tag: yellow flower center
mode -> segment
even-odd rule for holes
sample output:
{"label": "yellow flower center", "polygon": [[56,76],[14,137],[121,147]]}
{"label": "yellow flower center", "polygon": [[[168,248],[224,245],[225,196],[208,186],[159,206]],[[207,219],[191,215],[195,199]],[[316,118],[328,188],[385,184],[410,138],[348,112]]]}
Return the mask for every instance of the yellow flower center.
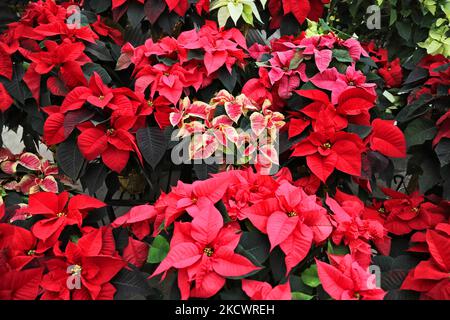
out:
{"label": "yellow flower center", "polygon": [[82,270],[82,267],[79,265],[74,265],[71,270],[71,274],[73,275],[76,274],[80,274]]}
{"label": "yellow flower center", "polygon": [[330,149],[331,147],[331,143],[327,142],[323,144],[322,143],[322,148],[325,149]]}
{"label": "yellow flower center", "polygon": [[66,213],[62,212],[59,212],[56,216],[59,218],[67,216],[66,215]]}
{"label": "yellow flower center", "polygon": [[29,250],[27,253],[28,256],[31,256],[35,254],[36,252],[36,250]]}
{"label": "yellow flower center", "polygon": [[287,215],[289,217],[293,217],[297,216],[297,213],[294,211],[290,211],[292,212],[288,212]]}
{"label": "yellow flower center", "polygon": [[102,95],[101,94],[98,98],[101,100],[103,100],[105,97]]}
{"label": "yellow flower center", "polygon": [[208,257],[211,257],[213,254],[214,253],[214,249],[210,247],[205,247],[203,251]]}

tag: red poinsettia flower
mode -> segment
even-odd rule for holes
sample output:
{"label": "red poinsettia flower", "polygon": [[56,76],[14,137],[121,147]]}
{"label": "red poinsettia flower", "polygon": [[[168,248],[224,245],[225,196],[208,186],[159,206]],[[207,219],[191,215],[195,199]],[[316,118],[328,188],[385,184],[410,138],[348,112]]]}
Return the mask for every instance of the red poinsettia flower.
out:
{"label": "red poinsettia flower", "polygon": [[305,139],[293,146],[294,151],[291,156],[306,156],[307,166],[321,181],[325,183],[327,179],[335,169],[356,176],[360,176],[361,172],[361,154],[365,149],[362,141],[356,134],[343,132],[334,132],[334,130],[323,130],[320,132],[313,132]]}
{"label": "red poinsettia flower", "polygon": [[307,82],[308,78],[306,74],[306,64],[300,64],[295,68],[291,68],[292,62],[293,59],[298,58],[299,53],[295,50],[289,50],[287,51],[280,51],[272,53],[273,57],[269,61],[271,67],[268,73],[268,75],[271,85],[278,84],[278,95],[284,99],[289,99],[291,96],[293,91],[300,86],[301,81]]}
{"label": "red poinsettia flower", "polygon": [[242,281],[242,288],[245,293],[249,296],[251,300],[291,300],[291,290],[289,282],[272,287],[269,283],[260,281],[244,279]]}
{"label": "red poinsettia flower", "polygon": [[104,23],[101,16],[99,15],[98,14],[97,19],[94,23],[90,24],[93,29],[98,35],[106,37],[110,37],[117,45],[121,46],[123,43],[123,38],[122,33],[118,30],[111,27]]}
{"label": "red poinsettia flower", "polygon": [[370,116],[369,111],[374,105],[376,96],[372,95],[363,89],[359,88],[349,88],[341,93],[338,100],[338,105],[335,107],[329,99],[327,94],[320,90],[300,90],[294,91],[298,94],[313,101],[298,112],[291,112],[292,117],[289,123],[289,137],[295,136],[301,133],[312,123],[314,131],[320,131],[317,124],[323,124],[325,117],[328,123],[330,121],[335,130],[341,130],[348,126],[348,122],[366,126],[370,125]]}
{"label": "red poinsettia flower", "polygon": [[308,18],[314,21],[318,21],[321,16],[323,15],[324,5],[330,2],[330,0],[269,0],[268,5],[269,11],[272,17],[270,24],[271,29],[276,29],[280,27],[281,20],[283,16],[289,14],[289,13],[293,14],[297,21],[301,24]]}
{"label": "red poinsettia flower", "polygon": [[368,267],[371,261],[372,251],[370,241],[374,243],[379,251],[384,255],[388,255],[390,250],[390,239],[387,235],[387,231],[379,221],[370,219],[364,219],[363,214],[365,209],[362,201],[355,196],[349,195],[337,190],[335,200],[329,197],[327,198],[326,203],[334,213],[332,217],[337,224],[331,238],[336,245],[342,242],[350,248],[350,252],[354,260],[364,267]]}
{"label": "red poinsettia flower", "polygon": [[227,212],[231,219],[236,220],[243,220],[247,218],[243,210],[258,202],[271,197],[279,185],[271,176],[254,173],[252,169],[250,168],[246,170],[236,170],[215,174],[214,177],[222,177],[228,181],[228,187],[222,199],[227,209]]}
{"label": "red poinsettia flower", "polygon": [[30,89],[36,101],[39,101],[39,92],[41,76],[49,73],[56,67],[58,67],[58,77],[50,77],[47,83],[50,91],[54,94],[59,95],[64,95],[66,91],[80,85],[85,85],[86,81],[81,66],[91,61],[84,53],[85,45],[81,42],[72,43],[69,39],[65,39],[60,45],[52,40],[46,40],[44,44],[47,51],[41,50],[34,52],[19,48],[19,51],[28,59],[32,61],[24,77],[24,81]]}
{"label": "red poinsettia flower", "polygon": [[228,182],[226,178],[227,177],[215,178],[215,184],[211,184],[208,180],[200,181],[196,181],[191,184],[186,184],[180,181],[178,183],[175,187],[173,187],[171,192],[165,199],[166,204],[165,213],[165,226],[168,226],[186,210],[190,215],[194,217],[198,210],[198,206],[209,205],[207,204],[213,205],[221,200],[228,186]]}
{"label": "red poinsettia flower", "polygon": [[287,269],[286,275],[304,258],[305,258],[311,247],[312,243],[319,243],[325,240],[333,230],[326,209],[321,206],[317,203],[315,195],[309,196],[300,188],[294,186],[285,180],[275,192],[276,198],[270,198],[259,202],[244,211],[248,218],[257,229],[268,235],[271,246],[271,249],[279,245],[286,256],[285,261]]}
{"label": "red poinsettia flower", "polygon": [[127,227],[129,226],[134,235],[140,240],[151,234],[151,227],[150,223],[154,221],[156,217],[157,212],[154,206],[150,205],[141,205],[134,207],[128,212],[114,220],[111,225],[113,228],[117,228],[121,226]]}
{"label": "red poinsettia flower", "polygon": [[416,191],[409,195],[386,188],[382,188],[383,192],[391,198],[387,200],[383,204],[387,214],[385,226],[392,234],[401,235],[407,234],[414,230],[422,230],[433,227],[445,220],[445,213],[444,209],[430,202],[426,201],[423,195],[421,195]]}
{"label": "red poinsettia flower", "polygon": [[0,249],[6,256],[8,267],[13,270],[20,270],[29,264],[35,258],[43,256],[43,254],[48,248],[40,241],[27,229],[17,226],[9,224],[0,224]]}
{"label": "red poinsettia flower", "polygon": [[403,74],[401,65],[400,58],[397,58],[392,61],[387,63],[386,65],[379,69],[378,70],[379,75],[385,80],[385,83],[388,88],[396,88],[401,86],[403,79]]}
{"label": "red poinsettia flower", "polygon": [[33,29],[34,33],[41,36],[44,40],[46,37],[59,36],[63,39],[68,39],[72,42],[76,42],[78,40],[83,40],[88,42],[93,43],[99,38],[97,34],[95,34],[89,26],[74,26],[70,24],[63,20],[59,20],[61,21],[56,21],[50,24],[42,24]]}
{"label": "red poinsettia flower", "polygon": [[170,245],[169,253],[154,272],[153,276],[163,273],[172,268],[178,269],[178,285],[180,289],[182,299],[193,297],[207,298],[213,296],[225,285],[225,277],[240,277],[251,273],[259,269],[246,258],[234,252],[240,238],[238,224],[229,224],[224,226],[222,217],[216,208],[210,204],[205,204],[195,216],[191,223],[176,222],[173,236]]}
{"label": "red poinsettia flower", "polygon": [[410,272],[402,284],[401,289],[406,290],[413,290],[421,293],[421,299],[450,300],[450,280],[449,276],[450,272],[450,250],[449,246],[450,240],[450,233],[440,232],[433,230],[428,230],[426,233],[426,242],[431,256],[430,260],[422,261],[412,270]]}
{"label": "red poinsettia flower", "polygon": [[372,40],[368,43],[362,45],[364,48],[368,53],[371,59],[376,63],[382,66],[384,66],[388,61],[388,50],[384,48],[381,48],[377,47],[374,40]]}
{"label": "red poinsettia flower", "polygon": [[110,281],[126,264],[115,252],[114,240],[111,232],[106,237],[101,230],[96,230],[83,237],[79,239],[77,246],[72,242],[68,243],[62,258],[55,258],[45,263],[49,271],[42,279],[41,285],[44,290],[41,300],[51,300],[60,299],[67,300],[71,299],[76,300],[112,300],[116,290]]}
{"label": "red poinsettia flower", "polygon": [[43,270],[42,268],[27,269],[29,270],[2,272],[0,275],[0,300],[35,300],[39,293],[39,287],[41,282]]}
{"label": "red poinsettia flower", "polygon": [[333,104],[337,104],[340,94],[344,91],[349,88],[361,88],[365,90],[373,96],[376,96],[375,88],[377,84],[371,83],[367,83],[366,78],[362,72],[355,69],[354,63],[352,65],[347,67],[345,74],[339,73],[335,67],[327,69],[317,74],[310,79],[313,84],[321,89],[325,89],[331,91],[331,100]]}
{"label": "red poinsettia flower", "polygon": [[135,152],[142,163],[142,156],[136,144],[135,138],[128,130],[135,124],[135,117],[116,117],[111,119],[111,127],[107,128],[103,125],[95,126],[91,123],[87,123],[79,126],[81,133],[78,137],[77,143],[80,150],[84,157],[90,161],[95,159],[100,156],[105,165],[114,171],[120,173],[127,164],[130,156],[130,152]]}
{"label": "red poinsettia flower", "polygon": [[334,300],[381,300],[385,297],[386,292],[376,286],[376,275],[369,273],[369,270],[364,268],[357,262],[352,259],[351,255],[339,256],[329,255],[329,258],[332,264],[330,265],[316,259],[318,274],[319,278],[324,289]]}
{"label": "red poinsettia flower", "polygon": [[46,192],[41,192],[30,195],[29,200],[29,205],[27,210],[30,214],[44,217],[33,225],[32,230],[33,234],[38,238],[51,245],[55,244],[63,229],[68,225],[82,225],[82,220],[87,214],[89,210],[103,207],[105,204],[97,199],[84,195],[76,195],[69,199],[69,193],[65,192],[57,194]]}

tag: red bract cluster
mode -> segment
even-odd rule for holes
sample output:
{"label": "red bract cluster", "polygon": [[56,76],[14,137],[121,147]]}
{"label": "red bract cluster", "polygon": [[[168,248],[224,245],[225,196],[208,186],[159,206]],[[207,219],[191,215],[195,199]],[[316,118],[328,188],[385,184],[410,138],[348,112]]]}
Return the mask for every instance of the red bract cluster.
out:
{"label": "red bract cluster", "polygon": [[377,73],[384,79],[386,88],[397,88],[401,86],[403,81],[403,72],[400,61],[398,57],[391,61],[388,60],[388,53],[387,49],[382,48],[378,48],[373,41],[364,46],[367,51],[371,59],[376,63],[379,68]]}
{"label": "red bract cluster", "polygon": [[272,18],[270,22],[270,27],[274,29],[279,28],[282,19],[284,15],[292,14],[299,23],[302,24],[306,18],[316,21],[322,16],[324,9],[324,5],[329,3],[331,1],[329,0],[269,0],[267,5]]}
{"label": "red bract cluster", "polygon": [[439,86],[450,86],[450,68],[448,68],[448,64],[450,63],[450,59],[446,58],[441,55],[427,55],[419,62],[418,67],[422,68],[427,70],[429,76],[427,80],[422,87],[418,89],[413,91],[408,98],[409,102],[419,98],[422,94],[430,94],[435,95]]}
{"label": "red bract cluster", "polygon": [[[358,42],[353,39],[342,40],[331,33],[326,35],[307,37],[303,34],[299,37],[284,37],[272,40],[270,46],[264,46],[256,44],[249,48],[251,56],[259,62],[259,75],[261,79],[252,79],[245,84],[243,92],[256,100],[262,97],[267,97],[274,101],[274,106],[282,106],[287,103],[283,100],[290,98],[295,90],[303,83],[310,81],[318,87],[332,91],[332,102],[336,103],[339,94],[346,89],[352,87],[363,87],[370,93],[374,94],[374,84],[366,83],[366,79],[361,72],[355,70],[354,66],[350,65],[344,75],[339,73],[336,68],[330,66],[332,60],[345,63],[357,62],[361,56],[367,54]],[[314,58],[314,68],[320,72],[312,77],[308,61]]]}
{"label": "red bract cluster", "polygon": [[150,97],[155,97],[156,93],[165,98],[173,104],[177,104],[181,97],[183,92],[189,93],[189,87],[198,90],[208,85],[218,77],[217,72],[221,67],[225,67],[230,74],[234,65],[242,68],[245,64],[246,52],[246,44],[245,39],[238,29],[219,30],[215,22],[207,22],[207,23],[198,30],[194,30],[183,32],[177,38],[165,37],[155,43],[150,39],[146,41],[145,45],[134,48],[130,43],[122,49],[122,55],[118,63],[118,69],[127,68],[131,63],[135,66],[133,74],[136,79],[135,88],[137,92],[143,93],[150,87]]}
{"label": "red bract cluster", "polygon": [[[172,268],[178,269],[178,284],[183,298],[194,297],[211,297],[223,287],[226,277],[242,277],[250,275],[258,270],[249,260],[233,252],[239,242],[241,229],[237,222],[248,220],[254,227],[267,236],[271,251],[278,246],[284,251],[287,276],[308,254],[313,246],[322,246],[330,237],[336,245],[344,244],[349,246],[354,261],[362,273],[369,265],[372,253],[370,243],[374,242],[382,254],[387,254],[391,247],[383,224],[369,214],[370,210],[356,197],[339,192],[336,196],[339,203],[329,197],[326,204],[331,208],[330,213],[315,195],[307,195],[302,187],[294,186],[300,181],[292,182],[290,175],[282,174],[277,179],[253,173],[250,169],[245,171],[235,170],[221,173],[206,181],[198,181],[191,185],[179,184],[168,194],[161,196],[153,206],[147,205],[136,207],[113,223],[113,227],[128,226],[138,239],[142,239],[151,234],[155,236],[162,231],[161,227],[164,220],[164,228],[169,228],[173,221],[183,217],[185,212],[192,218],[192,222],[175,222],[175,227],[168,254],[153,274],[167,273]],[[243,280],[243,289],[250,296],[263,298],[269,295],[273,298],[287,298],[283,293],[270,293],[272,289],[260,283],[255,289],[247,286],[256,286],[256,282]],[[227,222],[215,206],[219,202],[223,203],[233,222]],[[366,289],[355,286],[354,291]]]}
{"label": "red bract cluster", "polygon": [[121,44],[121,36],[113,29],[105,25],[100,18],[93,25],[78,26],[68,23],[66,19],[74,13],[66,8],[71,5],[67,3],[61,6],[52,1],[39,1],[29,5],[24,16],[17,22],[8,25],[8,30],[2,34],[0,53],[1,51],[5,57],[1,59],[3,75],[11,79],[12,70],[11,56],[18,51],[29,63],[23,79],[39,104],[41,79],[45,80],[49,91],[55,95],[63,96],[70,90],[79,85],[87,84],[81,67],[92,61],[84,52],[86,43],[95,44],[100,36],[109,37]]}
{"label": "red bract cluster", "polygon": [[[58,194],[41,192],[31,195],[27,209],[28,218],[35,221],[31,230],[15,225],[0,222],[0,255],[2,263],[1,268],[2,272],[1,299],[34,299],[38,296],[42,299],[73,299],[78,300],[113,299],[115,288],[109,282],[126,264],[125,260],[117,253],[111,227],[105,227],[98,229],[82,226],[83,220],[92,209],[102,207],[106,205],[100,201],[85,195],[77,195],[69,198],[69,194],[65,192]],[[77,226],[80,233],[69,241],[61,240],[60,236],[67,226]]]}
{"label": "red bract cluster", "polygon": [[[428,229],[421,237],[424,241],[427,247],[426,252],[430,254],[430,259],[420,262],[408,275],[402,285],[402,289],[408,290],[412,290],[420,292],[423,299],[450,300],[450,280],[448,276],[450,269],[450,259],[448,246],[450,241],[450,223],[441,223],[436,225],[434,229]],[[418,240],[418,237],[411,239],[414,241]]]}

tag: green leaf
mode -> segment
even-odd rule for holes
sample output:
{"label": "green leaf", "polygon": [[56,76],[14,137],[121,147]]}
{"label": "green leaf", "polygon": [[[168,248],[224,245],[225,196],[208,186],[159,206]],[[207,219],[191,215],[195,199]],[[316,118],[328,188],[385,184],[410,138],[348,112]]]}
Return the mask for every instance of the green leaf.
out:
{"label": "green leaf", "polygon": [[390,13],[390,17],[389,26],[392,26],[397,20],[397,11],[395,9],[391,9]]}
{"label": "green leaf", "polygon": [[235,67],[232,68],[232,70],[231,74],[229,73],[227,68],[225,66],[219,69],[218,77],[219,79],[227,90],[228,91],[232,93],[234,89],[237,81],[238,74]]}
{"label": "green leaf", "polygon": [[439,159],[442,168],[443,167],[450,163],[450,141],[449,139],[445,139],[441,141],[440,141],[437,146],[436,145],[435,151]]}
{"label": "green leaf", "polygon": [[165,135],[163,131],[158,127],[148,127],[139,129],[136,133],[136,138],[138,146],[146,162],[150,164],[153,170],[161,160],[167,148],[167,140]]}
{"label": "green leaf", "polygon": [[65,174],[74,180],[77,180],[81,170],[85,161],[83,156],[79,150],[77,143],[75,139],[69,139],[61,143],[57,148],[56,153],[57,161],[59,166]]}
{"label": "green leaf", "polygon": [[410,39],[411,33],[411,25],[407,23],[399,21],[397,21],[396,24],[396,28],[399,34],[403,39],[407,41]]}
{"label": "green leaf", "polygon": [[302,54],[298,51],[294,54],[294,56],[291,61],[289,66],[289,70],[294,70],[298,68],[300,64],[303,60]]}
{"label": "green leaf", "polygon": [[422,144],[426,141],[433,139],[435,137],[437,130],[433,122],[427,119],[419,118],[409,124],[405,131],[405,135],[408,147],[416,145]]}
{"label": "green leaf", "polygon": [[301,277],[302,281],[307,285],[314,288],[320,285],[320,280],[318,276],[317,270],[317,266],[318,265],[314,264],[309,267],[309,268],[302,272]]}
{"label": "green leaf", "polygon": [[91,54],[98,59],[102,61],[113,61],[113,59],[109,51],[103,42],[97,40],[95,43],[96,44],[88,43],[85,46],[85,51],[86,51]]}
{"label": "green leaf", "polygon": [[87,3],[89,3],[89,5],[93,10],[96,14],[106,11],[110,6],[111,8],[111,0],[91,0]]}
{"label": "green leaf", "polygon": [[293,292],[291,293],[292,297],[292,300],[311,300],[314,296],[306,294],[302,292]]}
{"label": "green leaf", "polygon": [[101,66],[99,64],[91,63],[86,63],[82,68],[84,74],[87,80],[89,81],[90,77],[92,76],[93,72],[97,72],[98,74],[102,79],[105,84],[109,84],[112,80],[110,76],[106,70]]}
{"label": "green leaf", "polygon": [[266,236],[257,231],[251,232],[243,232],[239,244],[238,249],[242,254],[246,256],[254,263],[261,265],[268,259],[270,252],[270,245]]}
{"label": "green leaf", "polygon": [[163,236],[159,235],[153,240],[153,241],[148,254],[147,262],[150,263],[160,263],[167,255],[169,251],[170,247],[168,242]]}
{"label": "green leaf", "polygon": [[246,23],[252,25],[253,27],[253,12],[251,7],[247,5],[244,5],[243,10],[242,17]]}
{"label": "green leaf", "polygon": [[353,62],[353,60],[350,55],[348,50],[340,49],[333,49],[333,53],[332,55],[337,61],[345,63],[349,63]]}
{"label": "green leaf", "polygon": [[347,246],[341,245],[334,245],[330,242],[332,241],[328,241],[327,251],[329,254],[338,255],[344,255],[349,253],[349,250]]}
{"label": "green leaf", "polygon": [[132,27],[136,27],[142,21],[145,16],[145,13],[144,6],[141,4],[133,1],[129,3],[127,11],[127,15],[128,19],[129,20]]}

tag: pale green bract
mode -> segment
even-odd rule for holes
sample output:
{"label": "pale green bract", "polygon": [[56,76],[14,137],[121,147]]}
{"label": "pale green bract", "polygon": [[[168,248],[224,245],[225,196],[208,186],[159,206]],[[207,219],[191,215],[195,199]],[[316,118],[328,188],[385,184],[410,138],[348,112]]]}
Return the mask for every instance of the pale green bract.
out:
{"label": "pale green bract", "polygon": [[438,8],[440,8],[445,15],[448,21],[450,18],[450,1],[446,0],[420,0],[421,3],[424,8],[424,11],[429,11],[432,15],[436,15]]}
{"label": "pale green bract", "polygon": [[446,57],[450,57],[450,39],[447,35],[450,29],[449,24],[449,20],[442,18],[436,20],[435,24],[431,28],[428,37],[425,41],[418,43],[419,47],[421,47],[427,50],[427,53],[432,55],[441,54]]}
{"label": "pale green bract", "polygon": [[259,12],[256,6],[255,1],[259,1],[264,9],[267,2],[267,0],[215,0],[211,2],[210,11],[218,10],[217,16],[218,18],[219,27],[224,27],[229,18],[231,18],[236,26],[238,21],[241,17],[248,24],[253,25],[253,17],[255,17],[258,21],[262,22]]}

